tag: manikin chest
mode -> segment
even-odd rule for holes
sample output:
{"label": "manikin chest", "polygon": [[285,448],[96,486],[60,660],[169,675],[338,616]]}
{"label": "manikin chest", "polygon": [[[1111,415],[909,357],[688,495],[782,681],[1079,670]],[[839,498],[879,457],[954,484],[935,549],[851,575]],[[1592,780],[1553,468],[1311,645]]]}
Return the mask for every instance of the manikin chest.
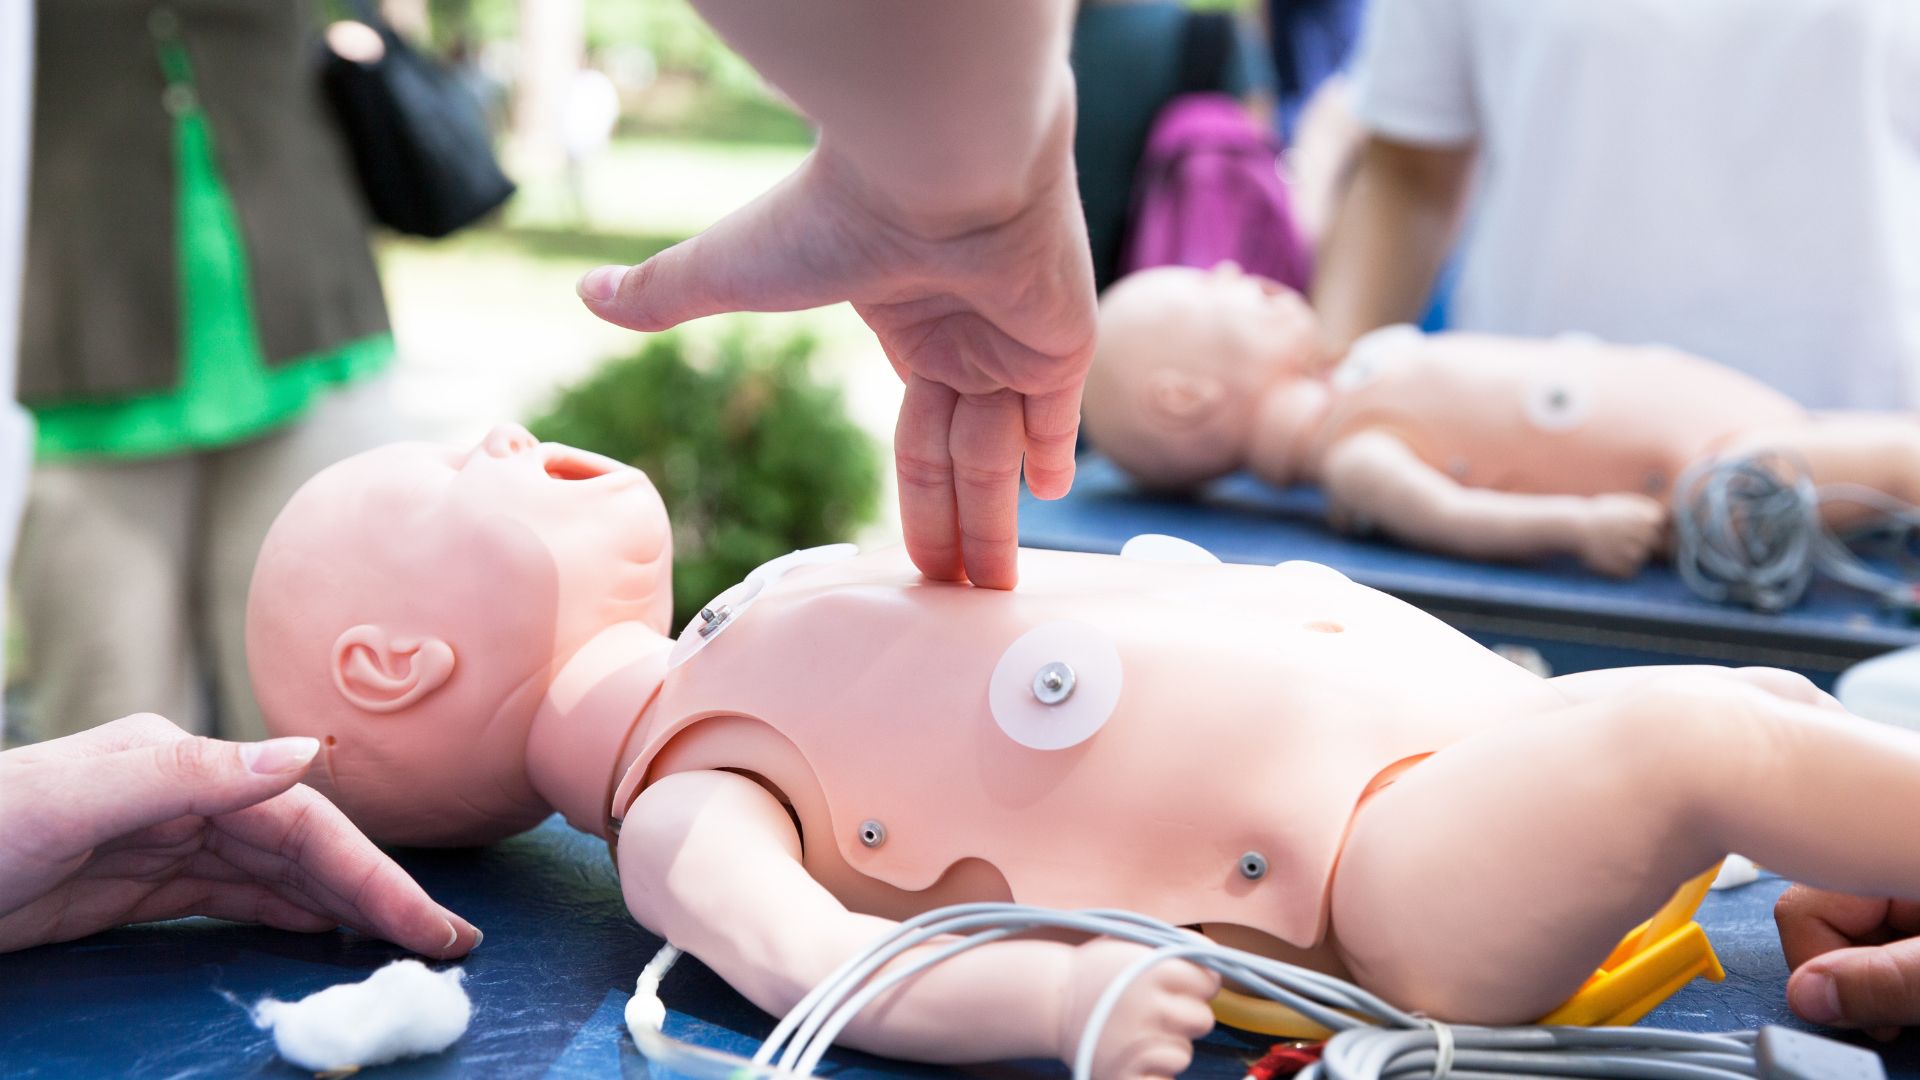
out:
{"label": "manikin chest", "polygon": [[1572,336],[1547,342],[1465,334],[1421,335],[1410,327],[1377,331],[1357,344],[1331,382],[1340,395],[1324,431],[1326,446],[1359,430],[1385,428],[1407,443],[1424,462],[1466,486],[1533,494],[1592,495],[1633,491],[1664,499],[1684,468],[1746,432],[1803,420],[1804,412],[1785,396],[1738,372],[1666,348],[1616,346]]}
{"label": "manikin chest", "polygon": [[1366,785],[1393,763],[1433,751],[1551,701],[1544,684],[1422,613],[1310,563],[1272,567],[1144,565],[1104,556],[1023,551],[1021,588],[1011,593],[920,581],[898,550],[798,570],[763,591],[668,677],[650,714],[641,753],[615,799],[618,813],[647,782],[684,769],[729,768],[759,777],[793,806],[810,871],[852,908],[895,917],[982,894],[1055,907],[1121,906],[1179,923],[1236,923],[1309,947],[1323,933],[1325,889],[1349,818]]}

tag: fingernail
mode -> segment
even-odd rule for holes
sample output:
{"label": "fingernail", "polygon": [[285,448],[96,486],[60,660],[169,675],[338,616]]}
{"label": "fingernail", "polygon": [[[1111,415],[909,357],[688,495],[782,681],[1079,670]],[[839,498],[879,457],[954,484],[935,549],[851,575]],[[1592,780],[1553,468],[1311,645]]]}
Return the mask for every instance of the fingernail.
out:
{"label": "fingernail", "polygon": [[449,931],[449,936],[443,948],[448,949],[452,948],[457,942],[458,936],[458,930],[450,920],[447,924]]}
{"label": "fingernail", "polygon": [[610,265],[599,267],[588,272],[577,283],[577,294],[587,300],[597,302],[607,302],[615,297],[620,283],[628,268],[624,266]]}
{"label": "fingernail", "polygon": [[1814,1023],[1831,1025],[1839,1022],[1843,1016],[1837,985],[1832,977],[1826,973],[1814,972],[1798,980],[1792,1003],[1799,1014],[1805,1019]]}
{"label": "fingernail", "polygon": [[305,767],[316,755],[320,745],[317,739],[309,737],[286,737],[243,745],[240,752],[243,761],[252,772],[265,775],[284,773]]}
{"label": "fingernail", "polygon": [[474,927],[475,940],[473,948],[478,948],[484,941],[484,933],[479,927]]}

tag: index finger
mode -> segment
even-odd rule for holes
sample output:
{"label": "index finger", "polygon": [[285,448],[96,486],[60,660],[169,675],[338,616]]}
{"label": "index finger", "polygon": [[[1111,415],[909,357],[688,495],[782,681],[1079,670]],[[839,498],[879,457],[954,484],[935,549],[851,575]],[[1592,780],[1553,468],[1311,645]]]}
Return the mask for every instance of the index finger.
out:
{"label": "index finger", "polygon": [[239,843],[219,844],[217,855],[263,881],[284,884],[343,923],[422,954],[440,958],[459,957],[478,944],[481,934],[470,923],[437,904],[403,869],[362,834],[337,807],[309,787],[298,786],[269,801],[217,819],[218,828]]}
{"label": "index finger", "polygon": [[960,547],[952,459],[949,445],[953,414],[958,395],[951,388],[918,375],[909,374],[895,433],[896,471],[903,537],[911,559],[924,575],[938,581],[956,581],[964,578]]}

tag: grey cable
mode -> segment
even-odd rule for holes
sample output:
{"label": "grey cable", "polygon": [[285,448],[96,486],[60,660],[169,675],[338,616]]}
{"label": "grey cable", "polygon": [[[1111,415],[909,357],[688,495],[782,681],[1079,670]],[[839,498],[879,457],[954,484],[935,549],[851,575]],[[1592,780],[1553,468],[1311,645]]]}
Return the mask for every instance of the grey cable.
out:
{"label": "grey cable", "polygon": [[1819,573],[1895,605],[1915,607],[1915,583],[1876,570],[1852,550],[1848,542],[1823,523],[1822,508],[1846,502],[1868,508],[1881,525],[1909,537],[1920,528],[1920,508],[1887,494],[1857,484],[1814,485],[1803,462],[1784,454],[1765,453],[1746,456],[1703,459],[1687,469],[1676,483],[1672,498],[1676,569],[1692,591],[1711,601],[1740,603],[1764,612],[1780,612],[1798,602]]}
{"label": "grey cable", "polygon": [[1107,987],[1089,1015],[1073,1062],[1075,1080],[1089,1080],[1099,1037],[1130,986],[1159,963],[1180,960],[1214,971],[1243,991],[1279,1002],[1334,1031],[1321,1060],[1300,1074],[1301,1080],[1396,1080],[1434,1077],[1443,1038],[1453,1046],[1446,1080],[1513,1080],[1520,1077],[1578,1080],[1747,1080],[1765,1076],[1756,1060],[1754,1032],[1706,1034],[1639,1028],[1443,1026],[1395,1007],[1358,986],[1331,976],[1214,943],[1190,931],[1134,913],[1098,910],[1074,912],[983,902],[938,909],[898,924],[865,951],[845,961],[783,1017],[752,1060],[692,1048],[652,1031],[641,1044],[650,1059],[712,1075],[724,1060],[735,1063],[734,1077],[798,1080],[810,1077],[846,1025],[887,991],[968,950],[1038,930],[1062,930],[1138,943],[1153,950],[1134,961]]}

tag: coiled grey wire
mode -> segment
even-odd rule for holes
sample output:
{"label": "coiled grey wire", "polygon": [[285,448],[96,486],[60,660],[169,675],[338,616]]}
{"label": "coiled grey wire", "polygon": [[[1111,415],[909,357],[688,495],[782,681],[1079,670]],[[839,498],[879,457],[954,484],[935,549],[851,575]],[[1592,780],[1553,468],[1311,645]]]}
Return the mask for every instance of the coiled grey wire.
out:
{"label": "coiled grey wire", "polygon": [[1867,592],[1886,603],[1907,608],[1917,606],[1913,582],[1876,570],[1853,551],[1848,542],[1823,523],[1822,506],[1848,502],[1866,507],[1879,522],[1875,527],[1909,537],[1920,527],[1920,508],[1880,491],[1854,484],[1814,485],[1803,463],[1785,454],[1765,453],[1756,455],[1702,459],[1680,475],[1672,496],[1676,570],[1694,593],[1712,601],[1740,603],[1763,612],[1779,612],[1797,604],[1818,573]]}

